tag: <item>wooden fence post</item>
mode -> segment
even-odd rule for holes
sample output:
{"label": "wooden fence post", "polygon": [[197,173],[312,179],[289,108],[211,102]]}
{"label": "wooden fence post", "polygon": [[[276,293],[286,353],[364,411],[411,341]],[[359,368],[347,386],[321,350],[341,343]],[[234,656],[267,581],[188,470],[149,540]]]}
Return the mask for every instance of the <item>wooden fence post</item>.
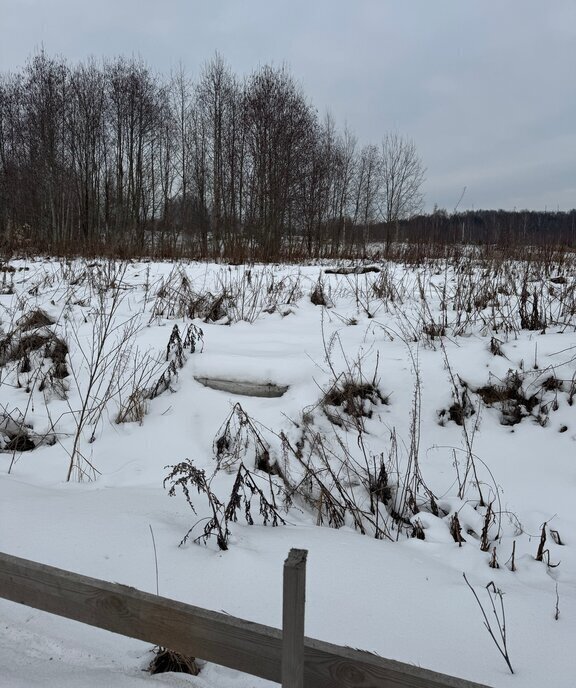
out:
{"label": "wooden fence post", "polygon": [[305,587],[307,550],[291,549],[284,563],[283,584],[283,614],[282,637],[282,688],[303,688],[304,682],[304,629],[305,607]]}

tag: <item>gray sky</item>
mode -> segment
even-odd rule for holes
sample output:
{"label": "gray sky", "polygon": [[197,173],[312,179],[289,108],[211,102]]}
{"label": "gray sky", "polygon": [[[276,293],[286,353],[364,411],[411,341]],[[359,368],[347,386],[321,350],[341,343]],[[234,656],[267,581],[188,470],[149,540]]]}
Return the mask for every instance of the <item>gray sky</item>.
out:
{"label": "gray sky", "polygon": [[167,73],[181,62],[192,77],[198,74],[202,64],[218,50],[239,76],[265,63],[287,64],[321,114],[329,109],[341,129],[346,123],[362,143],[378,143],[387,131],[396,131],[414,140],[428,172],[424,190],[429,210],[436,203],[452,211],[466,186],[460,208],[519,208],[564,210],[576,207],[576,0],[89,0],[0,0],[0,71],[16,70],[39,48],[75,61],[91,56],[140,55],[155,71]]}

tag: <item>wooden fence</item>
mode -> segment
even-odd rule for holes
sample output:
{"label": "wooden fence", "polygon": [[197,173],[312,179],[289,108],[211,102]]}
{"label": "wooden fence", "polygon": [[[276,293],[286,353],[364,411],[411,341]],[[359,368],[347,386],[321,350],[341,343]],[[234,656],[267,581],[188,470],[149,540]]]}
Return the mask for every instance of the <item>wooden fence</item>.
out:
{"label": "wooden fence", "polygon": [[292,549],[284,567],[283,631],[137,590],[120,584],[107,582],[9,555],[0,553],[0,597],[41,610],[163,647],[282,684],[286,688],[488,688],[482,685],[377,656],[367,652],[339,646],[304,637],[304,598],[306,551]]}

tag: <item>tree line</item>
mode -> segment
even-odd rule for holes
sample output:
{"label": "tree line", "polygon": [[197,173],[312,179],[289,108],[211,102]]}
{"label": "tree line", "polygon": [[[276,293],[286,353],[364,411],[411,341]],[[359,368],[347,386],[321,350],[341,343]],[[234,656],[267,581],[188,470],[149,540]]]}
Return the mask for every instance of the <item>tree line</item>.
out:
{"label": "tree line", "polygon": [[218,54],[206,63],[195,82],[181,69],[167,77],[155,75],[143,61],[124,57],[98,62],[93,59],[73,65],[40,51],[20,71],[0,76],[0,241],[27,244],[39,250],[97,250],[104,246],[120,252],[174,255],[180,251],[199,257],[227,257],[272,259],[276,257],[337,255],[348,248],[362,248],[371,237],[371,229],[377,221],[396,225],[422,209],[424,168],[413,143],[397,134],[385,134],[380,144],[359,145],[352,131],[338,129],[329,113],[322,118],[286,68],[265,66],[240,79]]}
{"label": "tree line", "polygon": [[495,210],[472,210],[449,213],[442,209],[435,209],[432,213],[414,215],[391,226],[384,223],[376,223],[371,230],[373,240],[385,243],[394,240],[410,243],[459,244],[481,244],[501,247],[546,246],[562,246],[572,247],[576,245],[576,210],[565,211]]}

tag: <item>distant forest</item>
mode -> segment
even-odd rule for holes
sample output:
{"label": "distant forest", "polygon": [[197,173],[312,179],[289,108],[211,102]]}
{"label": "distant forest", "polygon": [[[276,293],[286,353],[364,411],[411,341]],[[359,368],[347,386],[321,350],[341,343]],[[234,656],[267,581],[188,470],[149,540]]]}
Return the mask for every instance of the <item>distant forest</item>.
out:
{"label": "distant forest", "polygon": [[371,229],[371,236],[373,241],[431,242],[441,244],[488,244],[500,246],[514,245],[549,246],[576,246],[576,209],[565,212],[537,211],[474,210],[450,213],[443,210],[437,210],[429,214],[419,214],[395,223],[375,223]]}
{"label": "distant forest", "polygon": [[242,260],[266,260],[363,254],[370,242],[546,242],[575,244],[575,213],[549,213],[482,211],[449,215],[443,211],[422,215],[425,169],[413,143],[397,134],[384,133],[380,143],[360,146],[352,131],[338,130],[330,114],[321,117],[287,69],[264,66],[239,79],[218,55],[206,62],[195,82],[181,69],[167,77],[155,75],[142,61],[124,58],[75,64],[40,52],[16,73],[0,75],[0,247],[64,253],[108,252],[117,255],[181,255]]}

